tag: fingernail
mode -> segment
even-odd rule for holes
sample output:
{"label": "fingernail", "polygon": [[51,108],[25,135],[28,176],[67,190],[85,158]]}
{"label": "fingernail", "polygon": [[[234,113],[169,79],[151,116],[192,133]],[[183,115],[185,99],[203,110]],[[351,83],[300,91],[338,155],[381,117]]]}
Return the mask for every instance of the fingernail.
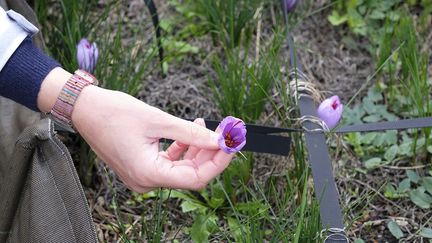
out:
{"label": "fingernail", "polygon": [[194,123],[198,124],[205,127],[206,125],[205,124],[205,120],[202,118],[196,118],[194,121]]}

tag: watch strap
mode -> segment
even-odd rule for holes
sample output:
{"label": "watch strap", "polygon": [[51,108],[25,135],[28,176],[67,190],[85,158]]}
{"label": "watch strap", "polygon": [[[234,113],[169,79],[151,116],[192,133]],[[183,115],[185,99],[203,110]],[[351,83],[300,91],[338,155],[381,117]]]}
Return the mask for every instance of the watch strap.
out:
{"label": "watch strap", "polygon": [[97,80],[94,76],[89,73],[82,70],[77,70],[72,76],[66,83],[63,87],[52,109],[49,114],[52,119],[56,123],[68,131],[75,132],[72,122],[72,114],[74,107],[76,101],[82,90],[87,86],[92,84],[97,86]]}

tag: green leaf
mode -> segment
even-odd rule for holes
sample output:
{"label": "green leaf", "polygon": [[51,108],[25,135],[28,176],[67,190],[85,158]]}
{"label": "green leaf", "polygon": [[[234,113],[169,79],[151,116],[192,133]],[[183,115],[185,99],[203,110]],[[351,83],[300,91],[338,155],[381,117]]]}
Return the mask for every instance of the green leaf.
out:
{"label": "green leaf", "polygon": [[353,32],[360,35],[365,36],[367,33],[367,27],[364,25],[359,25],[358,27],[354,27]]}
{"label": "green leaf", "polygon": [[365,164],[366,168],[370,169],[378,167],[381,165],[382,159],[378,157],[375,157],[370,159],[366,161],[365,160]]}
{"label": "green leaf", "polygon": [[362,35],[366,34],[366,23],[363,17],[354,9],[348,9],[347,13],[348,17],[348,22],[349,26],[353,28],[353,31],[357,33]]}
{"label": "green leaf", "polygon": [[359,6],[358,8],[358,12],[362,15],[366,14],[367,8],[367,7],[363,5],[364,6]]}
{"label": "green leaf", "polygon": [[160,28],[166,32],[171,32],[173,28],[173,24],[172,21],[170,21],[166,19],[161,19],[159,22],[159,24]]}
{"label": "green leaf", "polygon": [[348,19],[347,15],[345,15],[341,16],[337,11],[333,10],[331,15],[329,16],[328,17],[329,22],[333,25],[336,26],[340,25],[346,22]]}
{"label": "green leaf", "polygon": [[381,136],[377,136],[373,142],[372,145],[375,147],[382,147],[385,141],[385,135],[379,135]]}
{"label": "green leaf", "polygon": [[388,18],[393,21],[398,21],[400,18],[400,14],[398,12],[392,11],[389,13],[388,14]]}
{"label": "green leaf", "polygon": [[374,115],[370,115],[363,118],[363,121],[366,122],[370,123],[375,122],[377,122],[381,120],[381,116],[376,114],[372,114]]}
{"label": "green leaf", "polygon": [[259,215],[257,214],[263,214],[267,212],[268,211],[268,207],[266,207],[266,205],[261,202],[257,200],[254,200],[249,202],[243,203],[237,203],[235,207],[238,211],[251,215],[255,216],[255,217]]}
{"label": "green leaf", "polygon": [[388,146],[393,145],[397,147],[398,135],[397,131],[388,131],[383,134],[383,138],[385,142],[385,144],[390,145]]}
{"label": "green leaf", "polygon": [[372,143],[373,140],[377,137],[377,133],[367,133],[366,135],[362,136],[361,137],[361,141],[362,143],[367,145]]}
{"label": "green leaf", "polygon": [[365,243],[365,241],[359,238],[355,238],[354,241],[354,243]]}
{"label": "green leaf", "polygon": [[394,0],[382,0],[380,1],[374,1],[369,4],[368,4],[371,9],[377,9],[383,12],[385,12],[391,7],[391,3],[390,2]]}
{"label": "green leaf", "polygon": [[412,142],[409,141],[407,142],[402,143],[399,147],[399,153],[400,155],[404,155],[411,156],[412,154]]}
{"label": "green leaf", "polygon": [[168,62],[167,61],[163,61],[162,65],[163,69],[163,73],[166,74],[167,74],[169,66]]}
{"label": "green leaf", "polygon": [[417,140],[417,145],[416,143],[417,150],[423,149],[422,147],[424,146],[426,141],[424,137],[422,138],[421,138]]}
{"label": "green leaf", "polygon": [[398,151],[398,147],[396,144],[392,146],[385,152],[384,156],[384,160],[385,159],[390,162],[390,161],[394,161],[393,160],[396,156]]}
{"label": "green leaf", "polygon": [[210,207],[211,206],[213,208],[218,208],[223,205],[224,201],[225,201],[224,198],[220,198],[212,197],[211,198],[209,202],[208,201]]}
{"label": "green leaf", "polygon": [[374,19],[378,19],[380,20],[385,18],[385,14],[382,12],[377,10],[373,10],[371,14],[370,13],[369,18]]}
{"label": "green leaf", "polygon": [[422,228],[419,233],[420,236],[427,238],[432,239],[432,229],[430,228]]}
{"label": "green leaf", "polygon": [[190,235],[191,233],[191,237],[194,242],[204,242],[202,243],[208,242],[208,238],[210,234],[214,231],[217,226],[216,221],[217,223],[217,218],[214,214],[210,215],[203,215],[199,214],[195,219],[195,221],[191,228]]}
{"label": "green leaf", "polygon": [[203,211],[204,213],[207,209],[208,208],[198,203],[191,201],[183,201],[181,204],[182,212],[184,212],[184,213],[193,211],[198,210],[203,213]]}
{"label": "green leaf", "polygon": [[415,171],[411,170],[407,170],[407,172],[406,172],[408,177],[412,182],[417,183],[419,182],[420,178],[419,176]]}
{"label": "green leaf", "polygon": [[402,231],[397,223],[393,221],[391,221],[387,224],[389,231],[390,229],[391,234],[396,238],[399,239],[404,236],[403,232]]}
{"label": "green leaf", "polygon": [[400,182],[399,185],[398,190],[401,192],[405,192],[409,190],[411,185],[411,180],[408,178],[406,178]]}
{"label": "green leaf", "polygon": [[397,193],[395,188],[390,184],[387,184],[385,188],[385,190],[384,195],[388,198],[395,198]]}
{"label": "green leaf", "polygon": [[160,198],[163,200],[167,200],[169,198],[178,198],[186,200],[194,200],[194,198],[187,194],[177,190],[163,189],[159,190],[151,191],[150,192],[142,194],[142,198],[144,199],[151,198],[159,197]]}
{"label": "green leaf", "polygon": [[421,184],[426,190],[427,192],[428,190],[429,194],[432,194],[432,177],[423,177],[421,180]]}
{"label": "green leaf", "polygon": [[[394,121],[398,119],[398,117],[397,116],[386,111],[381,114],[383,118],[384,118],[388,121]],[[397,135],[397,131],[393,130],[392,131],[388,131],[386,132],[396,133]]]}
{"label": "green leaf", "polygon": [[245,234],[249,236],[250,234],[250,230],[246,227],[238,222],[238,220],[232,217],[228,217],[228,224],[230,231],[230,232],[235,240],[235,242],[245,242],[245,238],[247,238],[245,235]]}
{"label": "green leaf", "polygon": [[376,102],[381,101],[383,100],[383,96],[381,91],[376,87],[372,87],[374,88],[370,88],[367,92],[367,98],[371,101]]}
{"label": "green leaf", "polygon": [[432,197],[426,194],[424,190],[421,189],[423,188],[417,188],[417,189],[410,191],[409,194],[411,201],[421,208],[426,209],[430,208],[431,202],[432,204]]}
{"label": "green leaf", "polygon": [[367,114],[373,114],[375,113],[377,108],[376,109],[376,105],[373,102],[369,97],[365,97],[364,99],[363,97],[363,102],[362,104]]}
{"label": "green leaf", "polygon": [[211,193],[210,194],[211,196],[209,200],[208,201],[209,205],[214,209],[219,207],[224,204],[225,198],[224,190],[228,190],[227,189],[222,187],[224,186],[220,183],[210,183],[210,189]]}
{"label": "green leaf", "polygon": [[170,198],[177,198],[185,200],[194,200],[193,196],[191,196],[191,195],[187,193],[183,193],[182,191],[176,190],[171,190],[171,192],[168,192],[168,190],[166,190],[168,194],[169,193],[170,194]]}
{"label": "green leaf", "polygon": [[427,146],[427,151],[432,154],[432,145],[428,145],[430,146]]}

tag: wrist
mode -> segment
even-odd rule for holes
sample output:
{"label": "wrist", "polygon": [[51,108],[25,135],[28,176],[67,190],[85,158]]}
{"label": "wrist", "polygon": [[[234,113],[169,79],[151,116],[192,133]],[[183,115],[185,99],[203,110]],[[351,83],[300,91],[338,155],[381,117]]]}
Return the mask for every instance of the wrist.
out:
{"label": "wrist", "polygon": [[50,71],[43,81],[37,98],[37,103],[39,110],[46,113],[50,112],[54,106],[55,103],[60,94],[63,87],[66,83],[73,75],[62,68],[58,67]]}
{"label": "wrist", "polygon": [[93,75],[81,70],[76,70],[73,75],[70,73],[60,68],[56,68],[51,71],[43,81],[39,95],[38,104],[41,111],[48,113],[51,119],[57,124],[64,129],[71,132],[77,132],[74,128],[74,122],[72,118],[73,114],[77,113],[81,109],[75,109],[78,105],[80,98],[85,95],[87,88],[93,84],[97,85],[97,80]]}

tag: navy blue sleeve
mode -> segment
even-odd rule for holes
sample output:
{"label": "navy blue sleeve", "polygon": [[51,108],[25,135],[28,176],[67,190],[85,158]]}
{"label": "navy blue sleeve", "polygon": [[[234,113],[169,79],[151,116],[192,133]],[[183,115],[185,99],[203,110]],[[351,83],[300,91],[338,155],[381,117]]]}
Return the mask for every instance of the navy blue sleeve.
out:
{"label": "navy blue sleeve", "polygon": [[35,111],[39,111],[37,104],[37,98],[42,82],[49,73],[52,70],[56,67],[60,66],[58,62],[49,57],[39,49],[33,45],[30,37],[27,37],[16,50],[3,68],[0,73],[0,96],[2,96],[13,100]]}

